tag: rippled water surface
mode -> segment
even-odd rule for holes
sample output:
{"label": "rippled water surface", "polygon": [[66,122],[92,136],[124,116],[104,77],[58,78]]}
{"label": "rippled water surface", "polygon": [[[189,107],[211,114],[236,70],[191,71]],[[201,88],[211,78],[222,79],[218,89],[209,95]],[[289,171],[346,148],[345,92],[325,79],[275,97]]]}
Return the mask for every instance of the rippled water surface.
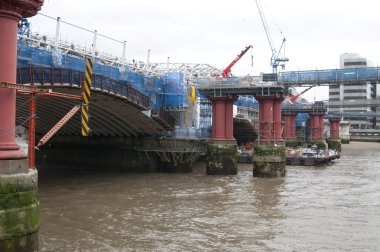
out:
{"label": "rippled water surface", "polygon": [[137,174],[58,170],[40,170],[39,188],[41,204],[40,251],[47,251],[380,251],[380,143],[352,143],[344,146],[342,158],[329,166],[315,167],[305,167],[287,166],[286,178],[266,179],[252,177],[252,164],[239,164],[238,176],[206,176],[204,164],[198,163],[191,174]]}

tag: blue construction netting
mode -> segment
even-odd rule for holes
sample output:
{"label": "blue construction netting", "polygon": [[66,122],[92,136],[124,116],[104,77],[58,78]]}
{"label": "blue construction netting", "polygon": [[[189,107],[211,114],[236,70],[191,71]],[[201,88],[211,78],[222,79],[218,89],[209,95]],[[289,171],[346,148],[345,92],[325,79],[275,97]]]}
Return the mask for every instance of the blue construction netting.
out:
{"label": "blue construction netting", "polygon": [[199,122],[199,127],[202,128],[208,129],[211,128],[211,124],[212,108],[211,102],[203,95],[200,95],[200,101],[199,106],[200,104],[199,111],[200,115]]}
{"label": "blue construction netting", "polygon": [[297,113],[296,117],[295,121],[296,119],[296,126],[305,126],[307,121],[309,117],[309,114],[307,113]]}
{"label": "blue construction netting", "polygon": [[187,89],[184,84],[183,82],[184,78],[184,74],[180,72],[169,72],[164,74],[163,78],[162,93],[160,93],[161,98],[160,101],[162,106],[175,107],[182,106],[187,103]]}
{"label": "blue construction netting", "polygon": [[[296,126],[305,126],[307,121],[309,118],[309,113],[305,112],[306,113],[300,113],[299,111],[296,115],[295,122],[296,120]],[[300,103],[296,103],[291,105],[294,106],[299,107],[299,108],[304,106],[305,104]],[[282,106],[283,108],[290,104],[287,104],[283,103]]]}
{"label": "blue construction netting", "polygon": [[143,75],[139,73],[133,72],[130,72],[126,73],[126,80],[128,80],[133,87],[139,91],[145,93],[143,94],[147,94],[144,86],[144,75]]}
{"label": "blue construction netting", "polygon": [[21,43],[19,43],[18,46],[18,52],[17,65],[20,67],[26,66],[32,64],[32,50],[29,49]]}
{"label": "blue construction netting", "polygon": [[252,108],[258,108],[258,103],[256,99],[252,96],[239,96],[239,98],[235,101],[235,105],[243,107]]}
{"label": "blue construction netting", "polygon": [[[295,120],[296,122],[296,126],[305,126],[307,121],[309,118],[309,114],[307,113],[297,113]],[[305,105],[301,103],[294,103],[296,104],[292,104],[297,107],[301,107]]]}
{"label": "blue construction netting", "polygon": [[211,127],[207,128],[176,128],[172,131],[173,137],[180,138],[210,138],[211,136]]}
{"label": "blue construction netting", "polygon": [[[127,66],[109,66],[96,59],[93,65],[93,73],[97,75],[101,75],[117,81],[120,81],[126,85],[130,85],[139,91],[151,97],[152,103],[152,107],[156,108],[162,105],[157,97],[159,93],[164,93],[165,106],[181,106],[184,104],[186,96],[186,91],[183,84],[183,73],[169,73],[162,77],[148,76],[134,72]],[[72,52],[66,54],[59,50],[51,49],[41,49],[30,47],[27,42],[20,40],[18,42],[18,54],[17,63],[19,67],[34,65],[48,67],[72,69],[72,70],[85,71],[85,58],[81,55]]]}

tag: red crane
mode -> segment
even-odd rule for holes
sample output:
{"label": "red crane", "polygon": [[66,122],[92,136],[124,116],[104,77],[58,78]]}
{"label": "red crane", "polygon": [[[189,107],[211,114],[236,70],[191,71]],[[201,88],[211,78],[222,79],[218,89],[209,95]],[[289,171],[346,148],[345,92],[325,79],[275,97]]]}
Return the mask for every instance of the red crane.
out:
{"label": "red crane", "polygon": [[291,97],[289,101],[292,103],[293,103],[297,100],[296,99],[309,90],[315,86],[311,86],[309,87],[298,94],[292,97]]}
{"label": "red crane", "polygon": [[250,48],[254,48],[252,47],[254,46],[250,45],[248,46],[238,55],[237,56],[223,71],[222,73],[222,77],[230,77],[231,73],[231,69],[242,57]]}

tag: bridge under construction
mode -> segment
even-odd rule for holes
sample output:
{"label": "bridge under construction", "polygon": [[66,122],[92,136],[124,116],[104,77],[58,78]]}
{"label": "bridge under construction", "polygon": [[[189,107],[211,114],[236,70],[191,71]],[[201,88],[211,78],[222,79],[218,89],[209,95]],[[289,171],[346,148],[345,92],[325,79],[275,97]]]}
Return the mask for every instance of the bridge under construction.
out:
{"label": "bridge under construction", "polygon": [[[269,124],[281,132],[280,119],[276,113],[277,123],[273,118],[259,119],[257,96],[268,96],[283,97],[289,88],[303,86],[339,85],[350,83],[373,82],[379,81],[379,68],[343,69],[280,72],[258,76],[234,77],[230,76],[231,67],[253,46],[248,46],[226,69],[221,70],[207,64],[181,63],[156,63],[150,61],[150,50],[148,53],[146,62],[128,61],[125,56],[125,41],[115,41],[123,45],[122,55],[118,57],[100,52],[96,47],[98,37],[105,37],[97,32],[93,32],[93,48],[86,48],[59,40],[61,25],[72,25],[57,17],[55,38],[38,35],[29,30],[29,24],[26,19],[20,23],[18,33],[18,56],[17,83],[42,89],[49,89],[55,92],[79,96],[82,91],[82,83],[85,78],[84,58],[93,58],[94,62],[91,91],[92,89],[90,120],[91,135],[99,137],[127,137],[139,138],[143,137],[179,139],[188,138],[214,139],[215,134],[220,138],[233,138],[234,132],[230,121],[241,122],[242,118],[249,124],[253,123],[255,131],[259,138],[263,140],[264,125]],[[53,99],[37,99],[37,118],[36,133],[43,136],[78,100],[59,98]],[[215,133],[215,118],[221,120],[212,104],[217,96],[230,97],[233,105],[238,107],[238,111],[247,111],[252,108],[256,111],[254,117],[240,114],[240,119],[230,119],[225,128],[229,133]],[[80,118],[78,113],[54,134],[70,137],[77,136]],[[29,99],[24,96],[18,96],[18,108],[17,125],[24,125],[24,121],[28,116],[28,110],[24,108]],[[365,103],[366,106],[378,107],[379,102],[375,100],[349,102],[349,106]],[[342,106],[330,101],[329,107]],[[154,151],[151,146],[146,146],[146,150]],[[228,111],[236,115],[232,106]],[[157,154],[161,150],[155,145]],[[281,139],[277,132],[275,139]],[[140,144],[139,150],[145,148]],[[374,116],[367,113],[365,116]]]}
{"label": "bridge under construction", "polygon": [[[286,173],[286,144],[298,144],[295,134],[297,114],[308,113],[311,143],[327,150],[324,132],[324,121],[327,109],[324,103],[315,102],[311,107],[283,106],[289,88],[293,86],[338,85],[352,83],[379,83],[379,68],[346,69],[334,70],[272,73],[259,76],[235,77],[231,76],[231,67],[253,46],[247,46],[223,71],[206,64],[170,63],[163,64],[150,62],[150,50],[146,62],[128,61],[125,56],[126,42],[111,39],[123,46],[122,55],[117,57],[100,52],[97,47],[97,38],[112,39],[100,33],[81,28],[94,36],[90,49],[60,40],[60,30],[62,25],[76,26],[57,18],[55,37],[42,36],[29,30],[29,21],[23,19],[35,16],[43,4],[42,0],[22,1],[0,1],[0,178],[2,199],[0,213],[1,224],[0,251],[38,251],[39,208],[37,168],[57,166],[76,167],[95,169],[118,169],[136,172],[192,172],[192,163],[202,156],[207,160],[206,173],[210,175],[237,175],[238,145],[248,142],[253,145],[252,166],[252,175],[256,177],[283,177]],[[330,117],[330,136],[327,143],[337,152],[340,148],[340,115]],[[28,152],[24,152],[16,141],[16,130],[22,127],[26,129],[21,138],[28,138]],[[237,106],[242,107],[257,117],[256,125],[248,115],[238,114],[235,110]],[[247,133],[234,134],[234,125],[239,125],[238,129]],[[288,59],[279,60],[274,59],[274,67]],[[371,102],[371,106],[377,106],[377,101]]]}

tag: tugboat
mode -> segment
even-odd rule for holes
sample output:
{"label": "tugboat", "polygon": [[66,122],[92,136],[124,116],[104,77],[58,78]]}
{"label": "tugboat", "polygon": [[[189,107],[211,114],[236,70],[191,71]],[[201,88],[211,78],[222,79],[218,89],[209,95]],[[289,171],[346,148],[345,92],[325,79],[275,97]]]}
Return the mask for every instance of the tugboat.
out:
{"label": "tugboat", "polygon": [[252,163],[253,159],[253,153],[252,149],[247,149],[243,146],[240,146],[238,150],[239,154],[238,161],[240,163]]}
{"label": "tugboat", "polygon": [[286,160],[287,165],[313,166],[320,165],[331,162],[332,160],[339,159],[341,154],[336,151],[332,150],[322,150],[316,147],[317,146],[313,146],[309,148],[300,147],[295,149],[291,148],[287,148],[287,162]]}

